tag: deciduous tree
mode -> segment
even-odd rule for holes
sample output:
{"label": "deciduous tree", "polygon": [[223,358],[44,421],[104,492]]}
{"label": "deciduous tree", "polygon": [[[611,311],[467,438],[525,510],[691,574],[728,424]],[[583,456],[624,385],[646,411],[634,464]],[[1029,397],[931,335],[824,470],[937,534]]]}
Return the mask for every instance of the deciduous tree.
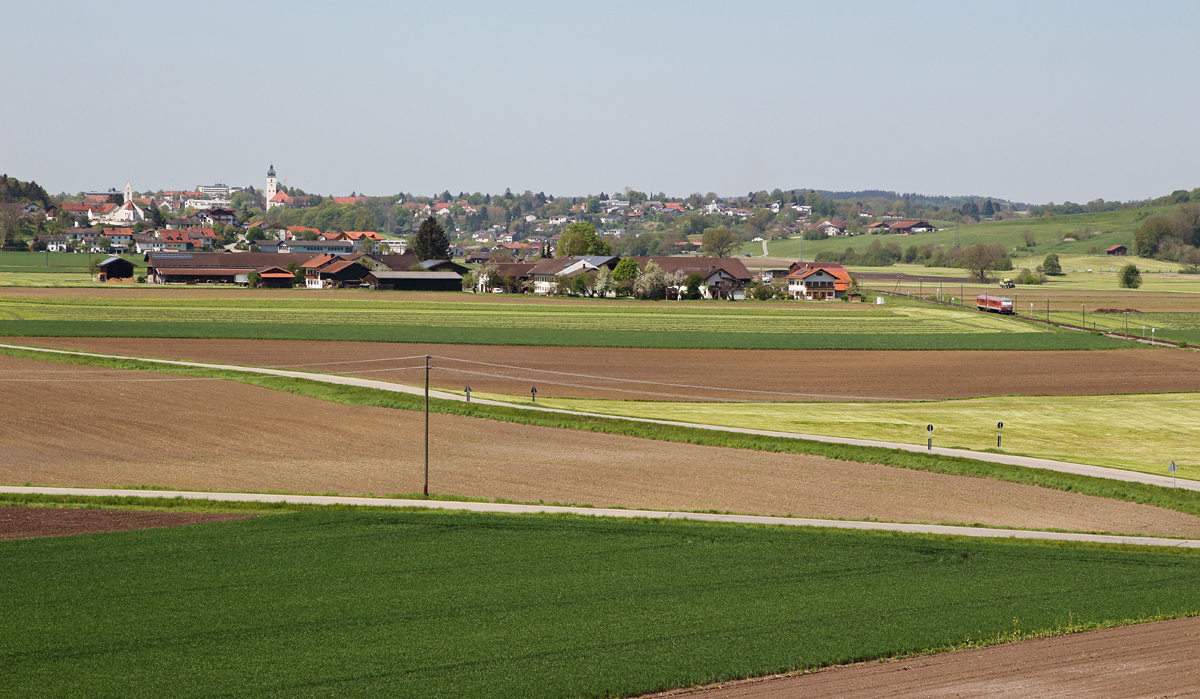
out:
{"label": "deciduous tree", "polygon": [[731,252],[742,243],[740,238],[725,228],[714,228],[706,231],[703,238],[702,247],[703,254],[708,257],[723,258],[728,257]]}
{"label": "deciduous tree", "polygon": [[1042,265],[1042,270],[1045,275],[1056,276],[1063,274],[1057,253],[1049,253],[1045,258]]}

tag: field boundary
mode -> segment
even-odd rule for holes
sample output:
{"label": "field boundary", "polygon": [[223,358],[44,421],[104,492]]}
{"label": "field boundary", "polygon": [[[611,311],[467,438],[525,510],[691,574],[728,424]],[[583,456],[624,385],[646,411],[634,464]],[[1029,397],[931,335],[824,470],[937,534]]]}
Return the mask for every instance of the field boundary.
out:
{"label": "field boundary", "polygon": [[324,506],[339,505],[374,507],[412,508],[508,514],[574,515],[589,517],[685,520],[735,524],[828,528],[926,535],[1008,539],[1030,539],[1108,545],[1131,545],[1193,549],[1200,549],[1200,540],[1075,533],[1032,530],[840,520],[657,510],[646,510],[423,499],[248,493],[229,493],[197,491],[136,490],[14,486],[0,486],[0,493],[84,497],[160,498],[228,502],[280,503]]}

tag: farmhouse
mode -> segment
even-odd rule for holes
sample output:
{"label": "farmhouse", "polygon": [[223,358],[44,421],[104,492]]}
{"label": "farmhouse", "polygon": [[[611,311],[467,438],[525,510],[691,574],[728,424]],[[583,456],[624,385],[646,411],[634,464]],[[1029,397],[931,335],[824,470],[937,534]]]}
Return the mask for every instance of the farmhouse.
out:
{"label": "farmhouse", "polygon": [[1122,245],[1115,245],[1110,247],[1106,249],[1106,254],[1110,256],[1127,256],[1128,251],[1126,246]]}
{"label": "farmhouse", "polygon": [[739,299],[744,297],[744,290],[753,277],[740,259],[734,258],[639,257],[632,258],[643,271],[648,263],[652,261],[660,267],[670,280],[678,279],[680,285],[685,278],[693,273],[699,274],[703,281],[701,293],[704,298]]}
{"label": "farmhouse", "polygon": [[922,220],[906,220],[904,221],[895,221],[888,224],[891,233],[898,234],[909,235],[922,232],[928,232],[936,230],[929,222]]}
{"label": "farmhouse", "polygon": [[789,295],[794,299],[819,300],[831,300],[844,297],[851,281],[849,273],[838,263],[794,263],[790,274],[786,277]]}
{"label": "farmhouse", "polygon": [[535,263],[529,273],[534,283],[534,293],[541,294],[554,294],[558,289],[558,285],[561,281],[572,279],[578,276],[598,269],[603,266],[613,269],[620,258],[609,256],[575,256],[567,258],[552,258],[542,259]]}
{"label": "farmhouse", "polygon": [[847,235],[847,227],[845,222],[837,221],[823,220],[808,227],[811,230],[815,230],[823,232],[830,236]]}

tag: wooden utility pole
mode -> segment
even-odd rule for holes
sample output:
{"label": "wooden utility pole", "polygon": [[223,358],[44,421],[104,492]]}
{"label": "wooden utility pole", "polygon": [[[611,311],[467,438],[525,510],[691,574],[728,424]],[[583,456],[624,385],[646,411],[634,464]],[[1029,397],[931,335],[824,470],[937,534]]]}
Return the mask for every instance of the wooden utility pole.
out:
{"label": "wooden utility pole", "polygon": [[429,492],[429,387],[430,365],[430,355],[425,355],[425,380],[424,403],[425,422],[424,427],[424,482],[423,495],[428,498]]}

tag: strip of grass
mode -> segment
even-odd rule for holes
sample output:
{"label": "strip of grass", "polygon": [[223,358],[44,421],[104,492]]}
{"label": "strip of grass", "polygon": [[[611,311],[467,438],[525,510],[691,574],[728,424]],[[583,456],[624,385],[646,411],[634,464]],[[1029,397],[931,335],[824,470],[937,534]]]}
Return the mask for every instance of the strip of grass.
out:
{"label": "strip of grass", "polygon": [[1200,556],[1166,552],[1016,544],[1008,542],[656,521],[418,512],[346,513],[319,511],[209,525],[84,536],[0,542],[0,582],[10,603],[0,617],[0,694],[7,696],[283,696],[510,697],[622,696],[714,681],[1016,639],[1145,619],[1189,615],[1200,609]]}
{"label": "strip of grass", "polygon": [[[1167,508],[1200,516],[1200,492],[1174,489],[967,459],[881,448],[732,433],[704,429],[634,422],[620,419],[586,417],[437,399],[430,399],[430,412],[547,427],[582,430],[673,442],[782,453],[809,454],[852,462],[871,463],[953,475],[988,478]],[[423,411],[423,399],[415,395],[300,379],[251,375],[230,371],[214,371],[131,360],[118,360],[63,354],[53,354],[0,348],[0,353],[27,359],[225,379],[343,404]]]}
{"label": "strip of grass", "polygon": [[[1003,422],[1003,453],[1091,464],[1166,476],[1168,461],[1177,462],[1179,478],[1200,479],[1200,449],[1195,436],[1200,433],[1200,393],[1082,396],[1005,396],[904,403],[876,402],[806,403],[720,403],[541,398],[538,402],[548,407],[603,414],[924,445],[928,436],[925,425],[934,424],[936,446],[981,451],[996,451],[997,422]],[[480,398],[492,398],[508,402],[528,402],[528,397],[476,394]]]}
{"label": "strip of grass", "polygon": [[724,349],[935,350],[1053,350],[1128,349],[1132,344],[1094,334],[1077,332],[965,333],[925,334],[807,333],[792,334],[736,332],[646,331],[642,330],[475,327],[438,327],[375,325],[295,325],[274,323],[188,322],[113,322],[10,320],[0,319],[0,337],[113,337],[308,340],[461,344],[478,345]]}

